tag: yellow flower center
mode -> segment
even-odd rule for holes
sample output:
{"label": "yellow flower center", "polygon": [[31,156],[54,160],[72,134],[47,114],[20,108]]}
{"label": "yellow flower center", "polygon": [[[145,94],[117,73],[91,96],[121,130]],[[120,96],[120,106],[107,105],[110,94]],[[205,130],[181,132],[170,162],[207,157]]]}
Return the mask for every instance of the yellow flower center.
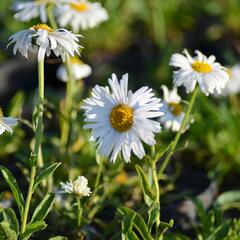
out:
{"label": "yellow flower center", "polygon": [[46,24],[38,24],[31,27],[35,30],[37,30],[35,31],[42,29],[40,30],[45,30],[49,32],[53,32],[53,29],[49,26]]}
{"label": "yellow flower center", "polygon": [[172,114],[176,116],[179,116],[182,112],[182,106],[180,104],[172,102],[168,103],[169,106]]}
{"label": "yellow flower center", "polygon": [[0,105],[0,122],[2,122],[3,118],[3,111]]}
{"label": "yellow flower center", "polygon": [[191,64],[191,65],[194,70],[200,73],[208,73],[212,71],[212,66],[210,64],[202,62],[196,61]]}
{"label": "yellow flower center", "polygon": [[70,57],[70,62],[73,64],[82,64],[83,62],[77,57]]}
{"label": "yellow flower center", "polygon": [[227,67],[226,71],[229,76],[230,79],[232,76],[232,69],[228,68]]}
{"label": "yellow flower center", "polygon": [[119,132],[124,132],[129,130],[132,126],[133,122],[134,112],[133,108],[132,108],[125,104],[119,104],[112,109],[110,116],[110,121],[113,128]]}
{"label": "yellow flower center", "polygon": [[70,3],[71,8],[72,8],[77,11],[82,12],[87,11],[89,9],[89,5],[86,3]]}

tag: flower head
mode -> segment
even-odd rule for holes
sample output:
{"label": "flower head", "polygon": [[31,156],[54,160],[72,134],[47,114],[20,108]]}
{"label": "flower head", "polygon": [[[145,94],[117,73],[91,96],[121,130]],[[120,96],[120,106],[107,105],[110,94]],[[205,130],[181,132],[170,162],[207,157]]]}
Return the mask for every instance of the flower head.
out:
{"label": "flower head", "polygon": [[[72,70],[74,80],[80,80],[87,77],[91,75],[92,71],[92,69],[89,65],[84,63],[77,57],[71,57],[70,59]],[[62,65],[58,68],[57,72],[57,76],[61,81],[66,82],[68,78],[67,70],[65,65]]]}
{"label": "flower head", "polygon": [[227,73],[229,74],[230,80],[226,85],[221,94],[221,95],[225,96],[233,94],[236,94],[240,92],[240,64],[238,64],[230,68],[227,69]]}
{"label": "flower head", "polygon": [[4,133],[6,131],[7,131],[12,134],[13,132],[12,127],[16,125],[17,125],[17,118],[9,117],[4,117],[3,112],[0,106],[0,135]]}
{"label": "flower head", "polygon": [[17,20],[22,21],[24,22],[29,21],[34,18],[40,17],[40,20],[45,23],[46,21],[47,23],[47,11],[46,9],[48,4],[53,4],[57,1],[55,0],[34,0],[36,1],[20,2],[15,3],[13,7],[16,12],[16,13],[14,16]]}
{"label": "flower head", "polygon": [[163,106],[161,109],[164,113],[164,115],[163,116],[159,118],[160,123],[162,123],[163,124],[165,128],[170,129],[175,132],[179,130],[185,114],[184,113],[182,110],[182,107],[180,103],[181,102],[181,98],[178,94],[177,92],[177,88],[172,88],[174,89],[170,91],[165,85],[162,86],[164,97]]}
{"label": "flower head", "polygon": [[92,91],[92,96],[84,101],[85,119],[86,124],[83,128],[88,129],[92,129],[92,133],[91,140],[97,141],[98,145],[98,152],[106,157],[110,156],[110,160],[114,162],[116,159],[118,154],[122,153],[123,157],[126,162],[130,162],[131,150],[140,160],[146,154],[141,141],[151,146],[155,144],[154,133],[160,132],[161,128],[159,123],[151,119],[162,115],[163,113],[159,110],[162,105],[159,98],[155,98],[153,91],[147,87],[141,87],[137,92],[128,91],[128,74],[125,74],[119,82],[115,74],[112,74],[112,78],[108,80],[110,88],[108,87],[95,86]]}
{"label": "flower head", "polygon": [[61,27],[64,27],[70,24],[74,32],[79,32],[79,30],[85,30],[90,28],[94,28],[102,22],[108,20],[108,14],[106,10],[102,7],[100,3],[92,3],[86,0],[72,0],[74,1],[70,1],[64,5],[61,5],[58,9],[58,21]]}
{"label": "flower head", "polygon": [[173,80],[176,87],[183,85],[186,89],[187,93],[191,92],[195,89],[196,83],[198,83],[202,92],[207,95],[215,93],[220,94],[229,80],[229,76],[227,73],[225,68],[217,62],[215,62],[216,57],[212,55],[208,58],[199,51],[195,51],[196,55],[194,58],[190,56],[187,50],[182,51],[185,54],[173,54],[170,61],[170,65],[179,68],[174,73]]}
{"label": "flower head", "polygon": [[18,51],[27,58],[28,56],[28,52],[37,53],[38,51],[38,62],[44,59],[45,55],[49,56],[52,50],[56,56],[61,56],[63,61],[65,61],[66,55],[69,54],[74,57],[75,52],[79,55],[78,49],[82,47],[78,44],[79,40],[78,38],[82,35],[77,35],[70,32],[64,29],[60,29],[54,30],[46,24],[38,24],[31,27],[30,29],[21,31],[16,33],[9,38],[10,42],[9,42],[8,46],[13,43],[15,44],[13,49],[14,55]]}
{"label": "flower head", "polygon": [[81,198],[87,196],[89,196],[91,194],[91,190],[88,186],[88,180],[83,176],[79,176],[76,180],[64,183],[61,182],[61,191],[58,192],[61,193],[68,193],[73,194]]}

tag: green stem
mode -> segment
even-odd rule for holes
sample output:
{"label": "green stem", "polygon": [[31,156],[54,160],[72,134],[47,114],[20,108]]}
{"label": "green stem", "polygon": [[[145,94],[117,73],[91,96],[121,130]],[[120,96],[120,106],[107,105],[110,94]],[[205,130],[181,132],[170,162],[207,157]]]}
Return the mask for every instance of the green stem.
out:
{"label": "green stem", "polygon": [[[155,194],[155,202],[158,203],[159,203],[160,195],[158,180],[156,164],[158,162],[153,160],[151,162],[151,171],[153,183],[153,187]],[[156,217],[156,236],[158,236],[158,230],[160,223],[160,213],[159,211]]]}
{"label": "green stem", "polygon": [[57,25],[55,18],[53,14],[53,12],[54,4],[49,4],[49,6],[47,8],[47,13],[48,17],[51,27],[55,30],[58,28]]}
{"label": "green stem", "polygon": [[77,225],[80,226],[81,225],[81,221],[82,211],[81,202],[79,197],[76,197],[77,199],[78,212],[77,217]]}
{"label": "green stem", "polygon": [[26,201],[25,207],[24,209],[22,222],[21,229],[21,233],[25,232],[27,222],[30,205],[33,192],[33,189],[36,172],[36,163],[39,155],[39,151],[41,144],[43,132],[43,111],[44,91],[44,60],[43,60],[39,62],[38,63],[38,82],[39,80],[38,87],[38,107],[37,124],[35,134],[35,143],[33,151],[33,156],[34,160],[33,160],[31,169],[29,186]]}
{"label": "green stem", "polygon": [[175,138],[172,144],[166,157],[160,167],[158,174],[160,177],[166,168],[174,152],[179,140],[181,136],[184,131],[185,128],[189,121],[189,119],[193,106],[195,102],[198,91],[198,87],[196,87],[194,91],[190,100],[190,102],[186,113],[182,122],[179,130],[175,137]]}

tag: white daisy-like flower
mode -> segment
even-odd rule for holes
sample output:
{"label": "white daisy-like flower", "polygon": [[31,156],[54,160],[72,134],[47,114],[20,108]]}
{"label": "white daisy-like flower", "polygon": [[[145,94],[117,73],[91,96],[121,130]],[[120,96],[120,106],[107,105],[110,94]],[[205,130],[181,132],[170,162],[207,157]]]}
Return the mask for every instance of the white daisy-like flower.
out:
{"label": "white daisy-like flower", "polygon": [[229,76],[226,71],[226,68],[221,65],[217,62],[215,62],[216,57],[212,55],[209,57],[207,57],[197,50],[195,51],[196,55],[194,58],[190,56],[187,50],[182,51],[185,54],[173,54],[170,61],[170,65],[178,68],[178,70],[174,71],[173,81],[175,86],[178,87],[182,85],[186,88],[187,93],[192,92],[195,88],[196,84],[198,83],[202,92],[207,96],[214,93],[220,94],[226,85],[229,80]]}
{"label": "white daisy-like flower", "polygon": [[83,176],[79,176],[76,180],[64,183],[63,182],[59,183],[61,184],[61,190],[57,193],[67,193],[76,195],[81,198],[86,196],[90,196],[91,192],[91,190],[88,186],[88,180]]}
{"label": "white daisy-like flower", "polygon": [[240,64],[236,64],[236,65],[230,68],[227,68],[227,73],[229,74],[230,80],[226,85],[221,94],[223,96],[225,96],[239,93],[240,91]]}
{"label": "white daisy-like flower", "polygon": [[[91,75],[92,71],[92,69],[89,65],[84,63],[77,57],[71,57],[70,59],[72,70],[74,80],[80,80],[87,77]],[[67,82],[68,76],[67,70],[65,65],[62,65],[58,68],[57,73],[57,78],[64,82]]]}
{"label": "white daisy-like flower", "polygon": [[95,86],[92,91],[92,96],[84,101],[83,109],[85,110],[85,120],[86,124],[83,128],[88,129],[92,129],[92,135],[90,140],[96,141],[99,144],[98,149],[99,154],[107,157],[110,156],[110,161],[115,162],[118,154],[122,153],[123,158],[126,162],[130,162],[131,154],[131,150],[140,159],[144,158],[145,152],[142,141],[151,146],[155,144],[154,133],[157,133],[161,131],[160,123],[152,119],[164,114],[159,110],[162,105],[159,98],[156,98],[151,88],[143,87],[136,92],[128,91],[128,74],[124,74],[119,84],[116,74],[112,74],[112,78],[108,80],[110,88],[108,87]]}
{"label": "white daisy-like flower", "polygon": [[97,2],[93,3],[86,0],[72,0],[65,4],[60,6],[57,11],[58,18],[57,18],[60,26],[63,27],[67,26],[69,23],[75,33],[80,31],[78,30],[84,30],[96,27],[97,26],[102,22],[108,20],[108,14],[106,10],[102,7],[100,3]]}
{"label": "white daisy-like flower", "polygon": [[14,16],[17,20],[22,21],[24,22],[29,21],[34,18],[40,17],[40,20],[45,23],[47,22],[47,9],[48,4],[55,4],[56,2],[56,0],[33,0],[35,1],[22,2],[18,2],[14,3],[13,8],[16,12],[16,13]]}
{"label": "white daisy-like flower", "polygon": [[12,127],[16,125],[17,125],[18,118],[17,120],[17,118],[9,117],[4,117],[3,112],[0,106],[0,135],[4,133],[6,131],[7,131],[12,134],[13,132]]}
{"label": "white daisy-like flower", "polygon": [[164,112],[163,116],[159,118],[159,122],[163,124],[165,128],[170,129],[175,132],[179,131],[182,122],[185,114],[182,110],[182,107],[180,103],[182,98],[178,95],[177,88],[173,88],[171,91],[164,85],[163,84],[162,88],[164,96],[163,107],[160,109]]}
{"label": "white daisy-like flower", "polygon": [[8,46],[13,43],[15,44],[13,49],[14,55],[18,51],[27,58],[29,53],[27,52],[38,53],[38,61],[42,61],[46,55],[49,56],[52,50],[56,56],[61,56],[62,60],[65,61],[66,55],[69,54],[73,57],[75,53],[79,54],[79,48],[81,48],[78,37],[81,37],[81,35],[74,34],[64,29],[58,29],[54,31],[52,28],[45,24],[37,24],[29,29],[18,32],[13,35],[9,38],[10,42]]}

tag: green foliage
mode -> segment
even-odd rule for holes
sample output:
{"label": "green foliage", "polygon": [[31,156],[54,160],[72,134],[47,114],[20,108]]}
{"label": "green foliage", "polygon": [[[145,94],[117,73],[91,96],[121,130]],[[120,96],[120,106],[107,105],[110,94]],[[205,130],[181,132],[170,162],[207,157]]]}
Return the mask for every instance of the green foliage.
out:
{"label": "green foliage", "polygon": [[0,169],[3,176],[5,180],[11,189],[12,192],[14,196],[16,202],[19,209],[19,212],[22,217],[24,206],[24,200],[20,189],[16,180],[13,175],[6,167],[2,166],[0,166]]}
{"label": "green foliage", "polygon": [[48,194],[47,194],[37,207],[33,213],[32,217],[31,222],[32,223],[39,221],[44,220],[47,215],[49,212],[50,211],[55,199],[55,195],[50,193]]}
{"label": "green foliage", "polygon": [[0,225],[0,240],[17,240],[17,235],[15,231],[10,228],[10,224],[7,222],[1,222]]}
{"label": "green foliage", "polygon": [[37,221],[32,223],[31,223],[26,226],[26,230],[20,235],[19,240],[26,240],[30,238],[33,233],[43,230],[47,227],[47,224],[43,221]]}
{"label": "green foliage", "polygon": [[137,231],[140,235],[141,235],[143,239],[149,240],[153,240],[153,239],[144,220],[141,216],[141,215],[134,211],[129,208],[124,207],[120,207],[119,209],[118,207],[118,211],[123,218],[124,216],[123,232],[126,236],[126,238],[129,233],[128,232],[133,230],[133,226]]}
{"label": "green foliage", "polygon": [[33,186],[34,190],[42,181],[46,179],[53,174],[56,169],[62,164],[60,163],[55,163],[53,164],[45,165],[41,170],[39,174],[38,174],[34,183],[34,188]]}
{"label": "green foliage", "polygon": [[139,177],[143,191],[144,195],[144,198],[147,205],[150,206],[154,200],[154,193],[153,193],[151,188],[148,182],[147,177],[142,168],[138,165],[137,164],[136,169],[137,173]]}
{"label": "green foliage", "polygon": [[19,232],[19,225],[15,212],[10,208],[4,208],[6,209],[2,209],[3,215],[3,221],[8,223],[11,230],[13,230],[16,234],[17,236]]}

